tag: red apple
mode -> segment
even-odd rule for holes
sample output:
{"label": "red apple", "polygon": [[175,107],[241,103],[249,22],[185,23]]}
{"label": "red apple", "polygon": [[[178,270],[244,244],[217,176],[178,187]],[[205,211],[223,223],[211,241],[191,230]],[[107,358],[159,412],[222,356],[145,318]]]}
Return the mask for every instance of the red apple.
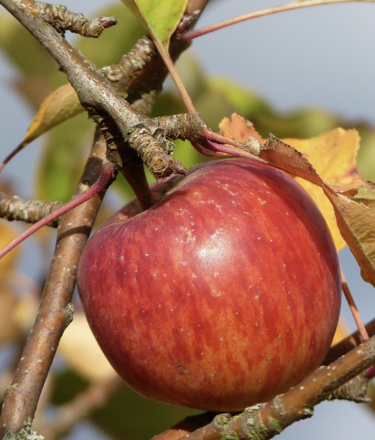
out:
{"label": "red apple", "polygon": [[130,386],[143,395],[161,402],[214,411],[235,411],[269,399],[295,385],[319,366],[330,346],[338,321],[341,293],[338,259],[329,230],[318,208],[300,185],[286,173],[256,161],[240,159],[227,159],[208,163],[194,170],[153,207],[137,215],[133,215],[134,202],[115,214],[92,238],[85,249],[79,268],[79,290],[89,323],[100,346],[114,368]]}

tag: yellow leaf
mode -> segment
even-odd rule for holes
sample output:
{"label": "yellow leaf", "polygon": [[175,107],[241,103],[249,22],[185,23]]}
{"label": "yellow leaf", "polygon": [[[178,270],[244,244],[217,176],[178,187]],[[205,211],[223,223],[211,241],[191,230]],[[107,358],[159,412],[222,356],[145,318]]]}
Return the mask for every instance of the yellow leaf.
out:
{"label": "yellow leaf", "polygon": [[[14,249],[1,259],[0,260],[0,279],[3,279],[9,272],[13,267],[15,263],[18,256],[19,250],[17,246],[15,249]],[[17,237],[15,230],[11,227],[9,223],[4,220],[1,220],[0,225],[0,249],[2,249],[14,239]]]}
{"label": "yellow leaf", "polygon": [[[349,183],[353,178],[356,173],[357,168],[356,163],[356,157],[359,147],[360,138],[357,130],[345,130],[341,128],[337,128],[314,138],[304,140],[292,139],[283,139],[284,142],[292,146],[307,156],[308,160],[317,171],[319,175],[324,181],[332,183]],[[317,204],[324,216],[331,231],[336,247],[338,251],[343,248],[346,244],[339,231],[333,207],[321,188],[303,179],[297,178],[295,179],[306,189]]]}
{"label": "yellow leaf", "polygon": [[[325,193],[334,207],[338,225],[342,234],[356,259],[361,269],[361,275],[364,280],[375,286],[375,205],[369,202],[375,197],[375,185],[370,182],[363,182],[365,188],[361,191],[362,194],[358,203],[354,197],[350,198],[338,193],[328,186],[324,187]],[[363,203],[365,193],[364,189],[370,194],[367,199],[368,203]]]}
{"label": "yellow leaf", "polygon": [[70,84],[66,84],[48,95],[42,103],[38,112],[34,118],[21,144],[22,145],[26,145],[35,139],[48,131],[55,126],[76,115],[84,111],[82,106],[74,89]]}
{"label": "yellow leaf", "polygon": [[338,343],[348,336],[350,333],[346,324],[342,319],[340,319],[332,342],[331,345],[332,346],[336,345]]}
{"label": "yellow leaf", "polygon": [[[357,130],[345,130],[338,128],[313,138],[304,140],[294,139],[286,139],[280,140],[271,135],[262,147],[259,157],[268,163],[292,174],[300,184],[304,187],[314,200],[324,216],[331,231],[337,251],[343,248],[346,244],[339,231],[333,207],[321,188],[327,181],[334,184],[350,182],[357,173],[356,157],[359,146],[359,136]],[[230,118],[224,118],[219,126],[222,135],[243,142],[250,136],[260,139],[258,134],[249,122],[234,113]]]}
{"label": "yellow leaf", "polygon": [[86,319],[83,313],[75,313],[73,321],[68,327],[64,333],[59,345],[59,352],[70,366],[83,376],[93,381],[107,379],[116,376],[115,372],[99,347],[89,327]]}

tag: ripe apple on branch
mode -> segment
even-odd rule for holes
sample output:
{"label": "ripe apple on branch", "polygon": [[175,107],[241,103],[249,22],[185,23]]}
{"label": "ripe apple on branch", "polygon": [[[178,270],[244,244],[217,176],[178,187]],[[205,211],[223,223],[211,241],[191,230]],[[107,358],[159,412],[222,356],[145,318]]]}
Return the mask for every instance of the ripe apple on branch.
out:
{"label": "ripe apple on branch", "polygon": [[128,384],[144,395],[158,401],[212,411],[238,411],[253,404],[266,401],[294,386],[319,366],[328,351],[338,322],[341,300],[340,274],[336,251],[326,223],[316,205],[299,184],[285,173],[266,164],[244,159],[225,159],[195,167],[184,179],[177,178],[172,189],[151,208],[141,213],[134,212],[134,204],[127,205],[107,222],[89,242],[82,256],[78,276],[78,287],[91,328],[107,358]]}

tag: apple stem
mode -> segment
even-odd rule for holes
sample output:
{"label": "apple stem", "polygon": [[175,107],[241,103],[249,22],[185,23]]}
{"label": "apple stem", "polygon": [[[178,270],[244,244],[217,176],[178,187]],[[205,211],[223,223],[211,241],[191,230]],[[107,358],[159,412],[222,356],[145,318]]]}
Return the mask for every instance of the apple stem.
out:
{"label": "apple stem", "polygon": [[342,288],[355,322],[357,326],[358,330],[363,342],[369,339],[369,336],[361,317],[353,297],[351,293],[345,277],[343,273],[342,268],[341,270]]}
{"label": "apple stem", "polygon": [[228,144],[238,148],[241,144],[235,140],[226,137],[212,131],[206,127],[205,126],[202,130],[202,136],[204,136],[207,140],[222,144]]}
{"label": "apple stem", "polygon": [[192,142],[193,147],[201,154],[208,157],[225,157],[230,155],[228,153],[218,152],[213,151],[206,148],[204,148],[200,145]]}
{"label": "apple stem", "polygon": [[101,174],[97,181],[81,195],[65,204],[60,208],[43,218],[21,234],[0,251],[0,259],[13,249],[19,244],[38,230],[62,215],[85,202],[108,186],[114,180],[116,173],[112,164],[105,160],[102,167]]}
{"label": "apple stem", "polygon": [[214,153],[213,156],[227,155],[236,157],[249,158],[258,159],[257,157],[243,149],[226,144],[217,143],[208,140],[204,140],[206,141],[200,143],[204,148]]}

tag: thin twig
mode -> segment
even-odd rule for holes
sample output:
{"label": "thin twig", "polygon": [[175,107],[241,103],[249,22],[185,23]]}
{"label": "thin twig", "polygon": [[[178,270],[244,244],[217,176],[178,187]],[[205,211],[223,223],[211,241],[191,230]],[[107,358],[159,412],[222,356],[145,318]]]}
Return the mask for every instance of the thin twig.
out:
{"label": "thin twig", "polygon": [[282,12],[316,6],[341,3],[358,2],[373,2],[373,0],[314,0],[310,1],[299,1],[301,2],[294,1],[290,3],[278,6],[268,8],[239,16],[211,25],[199,29],[193,30],[181,35],[181,39],[190,40],[207,34],[220,29],[252,19],[270,15]]}
{"label": "thin twig", "polygon": [[341,268],[342,289],[347,301],[354,320],[358,329],[360,336],[361,334],[362,341],[365,341],[369,339],[369,336],[366,329],[359,312],[353,297],[351,293],[342,269]]}

